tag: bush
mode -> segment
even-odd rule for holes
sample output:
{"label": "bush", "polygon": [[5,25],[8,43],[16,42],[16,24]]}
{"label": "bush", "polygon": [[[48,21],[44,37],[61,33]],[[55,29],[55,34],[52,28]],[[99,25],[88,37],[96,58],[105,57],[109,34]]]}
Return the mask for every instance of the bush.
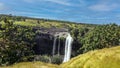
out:
{"label": "bush", "polygon": [[26,57],[22,57],[20,60],[20,62],[23,62],[34,61],[34,57],[36,56],[24,56]]}
{"label": "bush", "polygon": [[35,55],[34,61],[39,61],[43,62],[50,63],[51,60],[49,56],[45,55],[41,56],[42,55],[37,55],[36,57]]}
{"label": "bush", "polygon": [[56,64],[61,64],[63,60],[62,56],[56,55],[52,57],[51,58],[51,63]]}

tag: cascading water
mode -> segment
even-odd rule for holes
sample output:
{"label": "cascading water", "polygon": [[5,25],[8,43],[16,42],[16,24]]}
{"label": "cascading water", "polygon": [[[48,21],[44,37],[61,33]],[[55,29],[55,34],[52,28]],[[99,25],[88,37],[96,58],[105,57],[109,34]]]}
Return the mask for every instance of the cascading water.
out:
{"label": "cascading water", "polygon": [[59,37],[58,46],[58,55],[60,55],[60,39]]}
{"label": "cascading water", "polygon": [[73,39],[69,33],[66,39],[65,46],[65,53],[63,62],[66,62],[70,60],[72,47],[71,44],[72,46]]}
{"label": "cascading water", "polygon": [[56,46],[56,42],[57,38],[55,36],[54,40],[53,45],[52,55],[54,56],[55,54]]}

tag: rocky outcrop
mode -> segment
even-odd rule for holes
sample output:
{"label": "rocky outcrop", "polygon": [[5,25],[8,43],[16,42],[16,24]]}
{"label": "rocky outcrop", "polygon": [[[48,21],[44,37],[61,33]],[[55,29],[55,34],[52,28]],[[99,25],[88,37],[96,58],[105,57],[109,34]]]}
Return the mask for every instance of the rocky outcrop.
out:
{"label": "rocky outcrop", "polygon": [[55,36],[58,36],[63,37],[61,36],[65,37],[68,33],[68,29],[64,28],[45,28],[35,27],[34,30],[37,31],[39,32],[37,33],[47,34]]}
{"label": "rocky outcrop", "polygon": [[52,53],[54,38],[57,37],[57,39],[56,44],[57,42],[56,47],[56,55],[57,53],[57,49],[59,41],[60,40],[60,54],[64,54],[64,46],[65,40],[64,39],[62,40],[58,38],[64,37],[62,38],[65,38],[67,36],[68,32],[68,30],[64,28],[34,28],[35,32],[36,30],[36,35],[35,40],[37,44],[36,45],[35,47],[34,45],[34,49],[36,54],[41,54],[39,55],[45,54],[52,55]]}

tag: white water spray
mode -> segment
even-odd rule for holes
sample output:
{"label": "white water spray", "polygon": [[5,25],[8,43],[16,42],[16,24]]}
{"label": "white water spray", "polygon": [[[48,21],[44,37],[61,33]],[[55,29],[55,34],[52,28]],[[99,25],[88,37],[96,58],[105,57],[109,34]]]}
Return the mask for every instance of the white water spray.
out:
{"label": "white water spray", "polygon": [[70,60],[72,47],[71,44],[72,46],[73,39],[69,33],[66,39],[65,46],[65,53],[63,62],[66,62]]}
{"label": "white water spray", "polygon": [[60,55],[60,39],[59,37],[58,46],[58,55]]}
{"label": "white water spray", "polygon": [[52,55],[54,56],[55,54],[56,46],[56,42],[57,38],[55,36],[54,40],[53,45]]}

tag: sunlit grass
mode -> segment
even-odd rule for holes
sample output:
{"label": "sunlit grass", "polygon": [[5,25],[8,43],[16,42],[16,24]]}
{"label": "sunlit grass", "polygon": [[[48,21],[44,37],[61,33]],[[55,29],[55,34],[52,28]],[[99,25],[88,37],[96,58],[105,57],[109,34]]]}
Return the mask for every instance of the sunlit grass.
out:
{"label": "sunlit grass", "polygon": [[100,50],[91,51],[85,54],[83,54],[72,59],[68,62],[63,64],[61,64],[61,68],[120,68],[120,46],[116,47],[110,48],[107,49],[107,48]]}
{"label": "sunlit grass", "polygon": [[13,24],[25,26],[37,26],[37,24],[28,22],[21,21],[17,21]]}
{"label": "sunlit grass", "polygon": [[[29,19],[25,21],[14,21],[12,22],[16,25],[26,26],[37,27],[49,28],[53,28],[51,27],[55,28],[53,27],[58,28],[66,28],[70,27],[75,28],[85,27],[85,25],[79,24],[81,25],[71,23],[67,23],[57,22],[50,22],[48,21],[44,22],[46,21],[42,22],[40,20],[38,24],[38,20],[31,20]],[[4,24],[3,20],[1,23],[0,21],[0,24]],[[12,21],[11,19],[10,21]]]}
{"label": "sunlit grass", "polygon": [[58,66],[53,64],[46,63],[38,62],[23,62],[21,63],[15,64],[11,66],[5,67],[0,67],[1,68],[58,68]]}

